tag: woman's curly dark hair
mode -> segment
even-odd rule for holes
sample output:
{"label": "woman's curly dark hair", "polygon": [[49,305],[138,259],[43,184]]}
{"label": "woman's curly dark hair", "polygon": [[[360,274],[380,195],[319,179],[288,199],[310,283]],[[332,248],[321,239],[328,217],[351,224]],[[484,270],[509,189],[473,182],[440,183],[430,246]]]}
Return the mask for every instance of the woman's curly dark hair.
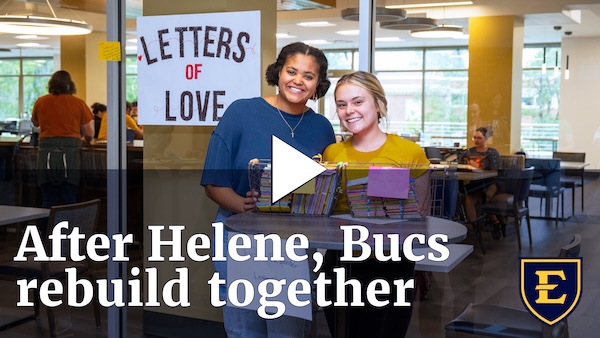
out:
{"label": "woman's curly dark hair", "polygon": [[269,65],[266,71],[266,78],[268,85],[277,86],[279,81],[279,75],[284,65],[288,58],[297,54],[301,54],[314,57],[319,67],[318,74],[318,80],[319,82],[315,94],[317,99],[323,97],[328,90],[331,84],[330,80],[327,78],[328,62],[324,54],[321,50],[301,42],[296,42],[283,47],[275,63]]}
{"label": "woman's curly dark hair", "polygon": [[91,106],[93,114],[95,115],[100,112],[105,112],[107,111],[107,107],[106,105],[101,103],[96,102]]}
{"label": "woman's curly dark hair", "polygon": [[48,92],[53,95],[68,94],[76,94],[76,88],[74,83],[71,78],[70,74],[66,71],[62,70],[59,70],[52,75],[48,83]]}

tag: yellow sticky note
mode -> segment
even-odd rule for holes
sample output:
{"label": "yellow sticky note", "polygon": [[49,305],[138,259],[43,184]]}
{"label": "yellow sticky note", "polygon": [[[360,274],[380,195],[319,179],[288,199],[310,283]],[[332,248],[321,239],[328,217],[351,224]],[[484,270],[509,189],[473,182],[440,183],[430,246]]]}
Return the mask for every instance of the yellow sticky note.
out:
{"label": "yellow sticky note", "polygon": [[108,61],[121,61],[122,59],[121,50],[121,46],[119,42],[109,42],[106,41],[98,43],[99,51],[99,60]]}
{"label": "yellow sticky note", "polygon": [[296,189],[293,193],[300,194],[314,194],[316,187],[315,189],[316,184],[315,182],[315,178],[314,178],[307,182],[303,185]]}

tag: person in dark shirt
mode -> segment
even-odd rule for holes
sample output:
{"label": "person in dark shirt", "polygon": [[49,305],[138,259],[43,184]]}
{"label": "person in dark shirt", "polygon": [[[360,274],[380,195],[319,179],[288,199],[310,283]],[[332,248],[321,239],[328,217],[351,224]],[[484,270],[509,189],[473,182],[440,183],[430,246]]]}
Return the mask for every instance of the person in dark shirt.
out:
{"label": "person in dark shirt", "polygon": [[[475,146],[469,149],[460,157],[460,162],[468,164],[477,169],[492,170],[498,170],[500,165],[500,155],[496,149],[488,147],[487,143],[488,135],[488,128],[480,127],[473,132],[473,139]],[[465,213],[467,218],[467,222],[472,225],[478,218],[477,214],[484,197],[489,200],[496,194],[497,188],[495,183],[495,179],[488,179],[475,181],[465,185]],[[491,219],[493,226],[493,237],[498,240],[501,234],[498,219]]]}
{"label": "person in dark shirt", "polygon": [[94,134],[94,139],[97,139],[101,125],[101,122],[102,118],[107,111],[107,107],[106,105],[101,103],[96,102],[90,107],[92,108],[92,112],[94,115],[94,125],[95,129]]}

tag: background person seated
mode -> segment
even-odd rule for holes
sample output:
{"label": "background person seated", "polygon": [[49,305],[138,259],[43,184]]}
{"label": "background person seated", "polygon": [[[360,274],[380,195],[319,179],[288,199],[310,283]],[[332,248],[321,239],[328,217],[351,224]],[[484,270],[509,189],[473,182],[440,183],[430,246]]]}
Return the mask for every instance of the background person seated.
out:
{"label": "background person seated", "polygon": [[94,134],[94,138],[97,139],[98,137],[102,119],[104,115],[105,115],[107,110],[107,106],[106,105],[101,103],[96,102],[90,107],[92,108],[92,112],[94,115],[94,127],[95,129]]}
{"label": "background person seated", "polygon": [[[126,101],[126,128],[133,130],[134,135],[134,139],[143,139],[143,131],[139,127],[132,117],[130,116],[130,112],[132,108],[132,104]],[[97,139],[100,141],[104,141],[107,140],[107,118],[108,114],[104,114],[101,121],[101,124]]]}
{"label": "background person seated", "polygon": [[[488,132],[487,128],[480,127],[475,130],[473,134],[474,147],[467,149],[465,153],[461,156],[461,162],[468,164],[475,168],[487,170],[498,170],[500,165],[500,156],[497,150],[487,146]],[[465,184],[465,200],[464,205],[467,223],[473,224],[478,218],[478,211],[481,205],[484,195],[488,201],[496,194],[497,188],[495,182],[495,178],[475,181]],[[500,225],[497,219],[491,218],[493,229],[493,239],[499,239],[501,235]]]}

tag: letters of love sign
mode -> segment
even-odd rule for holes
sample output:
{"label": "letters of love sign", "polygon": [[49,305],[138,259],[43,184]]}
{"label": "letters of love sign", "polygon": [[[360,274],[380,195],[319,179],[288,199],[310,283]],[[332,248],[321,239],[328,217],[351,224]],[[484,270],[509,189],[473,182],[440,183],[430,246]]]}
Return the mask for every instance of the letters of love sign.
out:
{"label": "letters of love sign", "polygon": [[260,96],[261,75],[260,70],[260,11],[247,11],[245,12],[232,12],[141,17],[137,18],[138,46],[137,53],[139,122],[143,125],[202,125],[213,126],[217,124],[228,106],[237,99]]}

